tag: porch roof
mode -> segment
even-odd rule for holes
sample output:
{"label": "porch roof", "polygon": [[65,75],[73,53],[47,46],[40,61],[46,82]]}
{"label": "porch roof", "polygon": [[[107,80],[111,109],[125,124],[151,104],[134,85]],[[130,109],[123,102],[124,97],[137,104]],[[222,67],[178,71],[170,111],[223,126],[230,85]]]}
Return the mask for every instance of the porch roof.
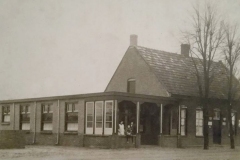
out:
{"label": "porch roof", "polygon": [[112,99],[115,100],[128,100],[144,102],[168,102],[176,103],[178,100],[178,98],[170,97],[164,97],[148,95],[139,94],[135,94],[123,92],[100,92],[96,93],[79,94],[71,95],[64,95],[58,96],[44,97],[32,98],[20,99],[2,100],[1,99],[0,104],[15,103],[35,102],[35,101],[39,102],[44,101],[65,100],[72,99],[78,99],[93,100],[95,99],[100,100]]}

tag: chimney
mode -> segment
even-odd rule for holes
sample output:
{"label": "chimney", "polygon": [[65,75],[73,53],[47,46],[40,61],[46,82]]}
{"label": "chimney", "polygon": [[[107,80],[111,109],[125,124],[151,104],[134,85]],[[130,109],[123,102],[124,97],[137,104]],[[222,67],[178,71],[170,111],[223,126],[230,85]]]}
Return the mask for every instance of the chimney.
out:
{"label": "chimney", "polygon": [[130,46],[137,46],[137,42],[138,36],[134,34],[132,35],[130,35]]}
{"label": "chimney", "polygon": [[184,55],[185,57],[189,57],[190,45],[188,44],[181,44],[181,55]]}

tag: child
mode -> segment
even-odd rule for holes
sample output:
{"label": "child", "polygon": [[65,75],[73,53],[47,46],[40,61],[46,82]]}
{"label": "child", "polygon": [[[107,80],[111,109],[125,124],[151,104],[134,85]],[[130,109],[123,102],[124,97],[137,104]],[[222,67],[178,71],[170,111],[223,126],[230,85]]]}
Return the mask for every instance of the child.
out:
{"label": "child", "polygon": [[133,142],[132,130],[129,124],[126,129],[126,130],[127,143],[129,143],[129,140],[128,140],[131,136],[132,140],[132,144]]}

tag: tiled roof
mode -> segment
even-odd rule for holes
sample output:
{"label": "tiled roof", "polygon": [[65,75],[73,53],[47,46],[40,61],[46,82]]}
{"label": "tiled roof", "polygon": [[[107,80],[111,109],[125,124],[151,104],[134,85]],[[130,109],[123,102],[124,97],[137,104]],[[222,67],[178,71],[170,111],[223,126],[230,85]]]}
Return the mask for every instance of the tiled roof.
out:
{"label": "tiled roof", "polygon": [[[136,48],[139,53],[150,67],[153,73],[154,72],[158,79],[166,88],[171,94],[189,96],[199,96],[198,85],[196,78],[196,71],[194,67],[194,64],[191,57],[187,57],[179,54],[162,51],[138,46]],[[224,94],[226,89],[227,80],[225,74],[226,70],[222,62],[213,62],[214,70],[214,79],[211,85],[210,90],[210,97],[215,98],[226,98],[226,94]]]}

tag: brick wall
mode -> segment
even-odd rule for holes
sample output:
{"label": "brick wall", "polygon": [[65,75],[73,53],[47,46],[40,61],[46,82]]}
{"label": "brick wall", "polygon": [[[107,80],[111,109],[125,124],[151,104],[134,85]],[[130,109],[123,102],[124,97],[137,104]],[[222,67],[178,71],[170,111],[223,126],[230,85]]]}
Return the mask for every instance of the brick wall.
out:
{"label": "brick wall", "polygon": [[7,130],[3,130],[1,131],[0,132],[0,149],[4,149],[19,148],[25,148],[25,134],[21,131]]}

